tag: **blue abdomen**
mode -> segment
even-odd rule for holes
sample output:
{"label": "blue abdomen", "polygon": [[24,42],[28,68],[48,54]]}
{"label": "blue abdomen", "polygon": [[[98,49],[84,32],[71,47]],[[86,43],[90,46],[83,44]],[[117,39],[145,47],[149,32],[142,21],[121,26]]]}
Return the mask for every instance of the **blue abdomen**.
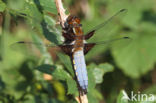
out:
{"label": "blue abdomen", "polygon": [[78,82],[81,88],[81,89],[86,90],[87,90],[88,86],[88,77],[87,73],[85,60],[84,55],[84,54],[83,50],[78,50],[80,51],[76,51],[73,55],[73,61],[75,72],[75,73],[77,77]]}

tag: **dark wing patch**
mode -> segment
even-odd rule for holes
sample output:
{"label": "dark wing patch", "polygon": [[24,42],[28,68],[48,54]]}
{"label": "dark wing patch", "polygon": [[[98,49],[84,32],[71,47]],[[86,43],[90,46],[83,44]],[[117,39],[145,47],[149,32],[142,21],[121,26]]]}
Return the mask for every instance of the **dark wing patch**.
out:
{"label": "dark wing patch", "polygon": [[95,32],[95,30],[92,31],[87,34],[85,36],[84,34],[85,40],[87,40],[91,37],[92,37]]}
{"label": "dark wing patch", "polygon": [[59,46],[64,53],[70,56],[72,55],[72,53],[73,45],[59,45]]}
{"label": "dark wing patch", "polygon": [[87,54],[95,45],[95,43],[88,43],[84,45],[84,54]]}

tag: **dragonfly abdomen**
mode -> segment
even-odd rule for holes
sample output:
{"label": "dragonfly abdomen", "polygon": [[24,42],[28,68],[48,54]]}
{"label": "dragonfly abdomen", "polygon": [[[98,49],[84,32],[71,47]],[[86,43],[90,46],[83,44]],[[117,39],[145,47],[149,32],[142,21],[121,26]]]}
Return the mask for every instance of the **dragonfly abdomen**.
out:
{"label": "dragonfly abdomen", "polygon": [[84,55],[84,54],[83,50],[79,50],[79,51],[74,52],[73,57],[73,61],[75,72],[79,85],[81,88],[83,90],[87,91],[88,85],[88,77],[87,73],[85,60]]}

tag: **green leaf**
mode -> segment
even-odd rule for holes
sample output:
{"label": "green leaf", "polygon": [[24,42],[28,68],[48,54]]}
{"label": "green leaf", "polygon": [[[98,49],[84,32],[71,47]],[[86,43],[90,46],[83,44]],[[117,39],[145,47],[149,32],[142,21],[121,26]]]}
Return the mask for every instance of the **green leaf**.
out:
{"label": "green leaf", "polygon": [[78,93],[78,89],[77,86],[76,81],[71,78],[67,79],[68,93],[66,94],[74,94]]}
{"label": "green leaf", "polygon": [[[47,14],[48,15],[44,14],[44,21],[47,29],[46,29],[43,27],[42,28],[49,31],[49,35],[47,34],[43,34],[47,37],[52,37],[51,34],[52,36],[53,34],[53,38],[49,39],[49,38],[47,39],[57,44],[63,43],[62,42],[62,36],[61,29],[57,28],[56,27],[56,20],[49,15]],[[42,22],[42,27],[43,25],[43,24]]]}
{"label": "green leaf", "polygon": [[[31,3],[28,2],[28,8],[32,8],[33,7],[34,7],[32,4],[35,4],[35,7],[34,9],[37,14],[39,13],[43,15],[39,16],[41,15],[34,15],[34,12],[31,12],[29,10],[29,9],[26,11],[31,13],[29,14],[33,14],[29,16],[32,16],[33,18],[32,22],[31,19],[30,21],[34,27],[38,28],[44,35],[46,38],[48,40],[56,44],[59,44],[59,40],[61,35],[60,35],[61,33],[56,29],[54,25],[55,21],[51,18],[49,17],[51,16],[47,16],[49,15],[43,12],[45,10],[47,11],[48,9],[48,13],[51,12],[56,12],[56,9],[54,1],[52,0],[44,1],[46,0],[34,0],[34,3],[31,4]],[[42,24],[40,25],[36,25],[38,22]],[[43,19],[44,16],[44,21]],[[39,21],[36,21],[37,20]]]}
{"label": "green leaf", "polygon": [[66,80],[68,88],[68,94],[76,94],[78,92],[77,88],[77,84],[76,84],[75,80],[73,80],[71,76],[64,70],[63,69],[58,67],[57,69],[56,66],[48,65],[49,64],[45,64],[43,65],[42,65],[36,68],[38,69],[38,70],[44,73],[51,74],[55,79],[62,80]]}
{"label": "green leaf", "polygon": [[[123,21],[123,23],[129,27],[134,29],[138,27],[138,24],[139,22],[142,18],[142,13],[146,10],[150,10],[155,6],[154,3],[155,5],[155,0],[149,0],[151,1],[143,0],[141,1],[137,0],[133,1],[133,2],[125,0],[120,0],[120,2],[115,3],[113,3],[117,1],[114,0],[108,0],[110,1],[106,1],[108,2],[108,6],[107,8],[109,12],[113,12],[119,9],[123,9],[124,8],[128,9],[128,12],[122,21]],[[138,6],[139,3],[142,6]]]}
{"label": "green leaf", "polygon": [[37,69],[43,73],[52,74],[52,73],[54,70],[52,69],[56,69],[56,66],[51,65],[47,64],[43,64],[43,65],[37,67]]}
{"label": "green leaf", "polygon": [[91,93],[90,91],[87,96],[88,96],[88,99],[89,103],[99,103],[99,100],[102,100],[103,98],[102,94],[96,89],[93,89]]}
{"label": "green leaf", "polygon": [[95,90],[90,91],[92,92],[88,92],[88,96],[87,94],[88,98],[88,102],[91,103],[99,103],[98,98],[97,100],[97,95]]}
{"label": "green leaf", "polygon": [[54,14],[57,14],[57,11],[56,6],[54,0],[45,0],[47,1],[43,0],[39,0],[40,2],[41,7],[42,6],[44,11],[50,12]]}
{"label": "green leaf", "polygon": [[114,69],[112,65],[107,63],[104,63],[99,65],[91,64],[89,68],[92,69],[94,77],[95,77],[95,80],[96,84],[102,83],[103,82],[103,78],[104,74],[108,72],[112,72]]}
{"label": "green leaf", "polygon": [[[156,45],[153,44],[156,44],[156,38],[154,32],[147,32],[141,31],[143,32],[133,32],[132,34],[130,33],[132,37],[132,40],[125,46],[124,42],[114,44],[113,48],[112,49],[112,53],[116,62],[116,63],[121,70],[127,75],[133,78],[137,78],[146,73],[150,70],[151,70],[154,65],[154,64],[156,61]],[[114,49],[117,48],[119,49]]]}
{"label": "green leaf", "polygon": [[34,95],[30,94],[28,94],[24,97],[28,99],[21,101],[24,103],[35,103]]}
{"label": "green leaf", "polygon": [[71,78],[71,77],[68,72],[67,72],[62,68],[58,66],[57,65],[57,69],[56,69],[52,72],[52,76],[57,79],[60,80],[66,80],[70,78]]}
{"label": "green leaf", "polygon": [[113,65],[106,63],[98,65],[98,69],[97,73],[95,70],[97,70],[97,69],[96,67],[93,71],[95,77],[96,83],[102,83],[103,82],[103,78],[104,74],[108,72],[112,72],[114,69]]}
{"label": "green leaf", "polygon": [[45,22],[49,25],[49,26],[54,27],[56,23],[54,19],[51,17],[47,15],[44,15]]}
{"label": "green leaf", "polygon": [[117,99],[117,103],[128,103],[128,100],[129,98],[127,94],[124,90],[122,90],[119,95]]}
{"label": "green leaf", "polygon": [[94,77],[92,69],[88,69],[88,92],[90,92],[94,89],[95,89],[96,84],[95,81],[95,77]]}
{"label": "green leaf", "polygon": [[71,61],[69,57],[70,56],[65,55],[61,53],[57,53],[57,54],[59,57],[59,58],[63,64],[64,64],[68,71],[72,76],[73,78],[75,76],[74,73],[72,66]]}
{"label": "green leaf", "polygon": [[6,8],[6,4],[1,0],[0,1],[0,12],[3,12]]}
{"label": "green leaf", "polygon": [[57,33],[49,30],[48,25],[45,21],[42,21],[41,25],[42,27],[43,33],[46,39],[52,42],[52,43],[59,44],[58,38],[57,37]]}
{"label": "green leaf", "polygon": [[[39,21],[42,21],[43,18],[42,13],[41,11],[39,11],[39,9],[37,8],[36,4],[32,0],[27,0],[25,4],[25,10],[24,11],[27,14],[28,18],[30,20],[30,22],[33,26],[37,26],[37,25]],[[36,21],[36,20],[38,20]],[[38,21],[38,22],[37,21]]]}
{"label": "green leaf", "polygon": [[57,66],[45,64],[43,65],[42,65],[36,68],[38,69],[38,70],[44,73],[50,74],[56,79],[61,80],[65,80],[70,78],[72,77],[68,74],[70,73],[68,73],[64,70],[63,69],[63,68],[57,65]]}

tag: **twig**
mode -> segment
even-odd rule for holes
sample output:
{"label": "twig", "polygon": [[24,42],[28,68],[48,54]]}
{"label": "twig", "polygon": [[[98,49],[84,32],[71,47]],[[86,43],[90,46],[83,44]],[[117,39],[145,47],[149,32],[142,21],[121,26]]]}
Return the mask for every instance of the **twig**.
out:
{"label": "twig", "polygon": [[83,91],[80,90],[79,92],[79,96],[74,99],[76,99],[78,103],[88,103],[88,101],[87,94],[84,94]]}
{"label": "twig", "polygon": [[82,95],[80,95],[81,101],[83,103],[88,103],[88,99],[86,94]]}
{"label": "twig", "polygon": [[63,7],[62,1],[60,0],[55,0],[56,6],[58,12],[60,25],[64,28],[64,24],[66,20],[69,15],[66,15],[65,13],[65,9]]}
{"label": "twig", "polygon": [[[60,0],[55,0],[56,6],[58,12],[60,25],[61,25],[63,29],[64,27],[64,22],[65,24],[67,17],[70,16],[65,14],[65,9],[63,7],[62,1]],[[80,90],[79,93],[79,97],[76,97],[77,102],[80,103],[88,103],[88,99],[86,94],[82,93],[84,92]]]}

